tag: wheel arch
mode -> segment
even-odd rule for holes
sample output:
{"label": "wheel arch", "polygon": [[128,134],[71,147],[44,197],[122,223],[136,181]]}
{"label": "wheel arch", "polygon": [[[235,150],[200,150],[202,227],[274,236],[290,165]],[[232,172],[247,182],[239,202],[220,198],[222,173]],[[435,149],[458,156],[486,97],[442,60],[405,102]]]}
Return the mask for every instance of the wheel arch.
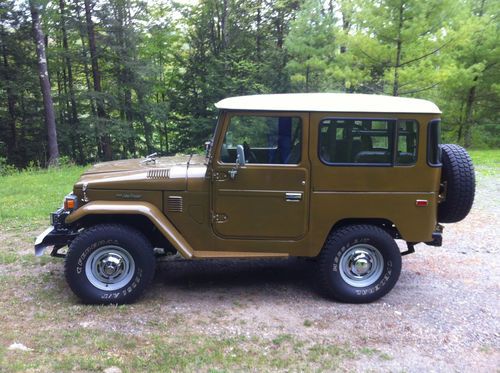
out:
{"label": "wheel arch", "polygon": [[87,229],[93,226],[105,224],[117,224],[132,227],[144,234],[148,240],[152,243],[154,247],[159,247],[176,251],[175,249],[168,239],[160,232],[149,218],[143,215],[131,214],[88,214],[74,223],[77,224],[78,229],[82,228]]}
{"label": "wheel arch", "polygon": [[[118,223],[132,226],[144,233],[154,243],[161,242],[162,237],[185,258],[192,258],[194,250],[175,227],[157,207],[147,202],[113,202],[95,201],[86,204],[70,214],[66,219],[66,224],[75,224],[82,227],[88,227],[103,223]],[[152,238],[150,233],[149,236],[148,232],[153,234]]]}
{"label": "wheel arch", "polygon": [[347,226],[356,225],[370,225],[378,227],[382,229],[388,233],[393,239],[403,239],[399,229],[394,222],[386,218],[354,218],[345,218],[334,222],[330,229],[324,231],[324,237],[322,236],[321,240],[318,240],[318,246],[312,254],[313,257],[320,255],[327,242],[329,238],[334,232],[334,231],[339,230]]}
{"label": "wheel arch", "polygon": [[388,219],[382,218],[346,218],[338,221],[333,225],[327,236],[327,240],[330,234],[334,231],[349,225],[373,225],[378,227],[386,231],[391,237],[395,239],[399,239],[402,237],[398,228],[395,223]]}

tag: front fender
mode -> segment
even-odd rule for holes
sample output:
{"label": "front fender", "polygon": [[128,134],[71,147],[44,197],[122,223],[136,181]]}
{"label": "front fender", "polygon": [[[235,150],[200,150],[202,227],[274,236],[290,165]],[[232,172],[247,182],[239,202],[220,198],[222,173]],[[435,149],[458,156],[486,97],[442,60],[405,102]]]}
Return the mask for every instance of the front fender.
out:
{"label": "front fender", "polygon": [[105,201],[94,201],[86,204],[70,214],[65,220],[66,224],[71,224],[87,216],[94,215],[113,215],[117,214],[140,215],[147,217],[184,258],[189,259],[193,257],[194,250],[181,234],[158,208],[149,202],[121,201],[117,202]]}

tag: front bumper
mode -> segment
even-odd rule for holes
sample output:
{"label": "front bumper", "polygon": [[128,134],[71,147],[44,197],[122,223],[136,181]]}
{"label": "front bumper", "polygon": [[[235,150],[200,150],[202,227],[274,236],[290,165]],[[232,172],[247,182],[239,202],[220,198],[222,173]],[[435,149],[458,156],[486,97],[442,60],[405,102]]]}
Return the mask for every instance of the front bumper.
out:
{"label": "front bumper", "polygon": [[51,253],[52,256],[65,256],[58,253],[58,250],[63,247],[70,244],[72,240],[76,237],[78,233],[71,230],[70,226],[66,225],[64,222],[69,213],[60,208],[59,210],[51,214],[51,221],[52,225],[50,226],[36,238],[34,247],[36,256],[41,256],[47,247],[53,246],[54,248]]}

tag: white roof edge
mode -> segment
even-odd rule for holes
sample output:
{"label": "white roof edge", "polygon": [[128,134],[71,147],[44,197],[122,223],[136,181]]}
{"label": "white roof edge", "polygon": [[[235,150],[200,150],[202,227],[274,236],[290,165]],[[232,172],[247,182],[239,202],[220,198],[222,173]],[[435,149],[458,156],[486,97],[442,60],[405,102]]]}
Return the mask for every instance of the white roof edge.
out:
{"label": "white roof edge", "polygon": [[433,102],[421,99],[380,95],[341,93],[290,93],[286,94],[267,94],[232,97],[221,100],[214,105],[219,109],[232,110],[275,111],[331,112],[352,112],[377,113],[440,114],[441,112],[437,106]]}

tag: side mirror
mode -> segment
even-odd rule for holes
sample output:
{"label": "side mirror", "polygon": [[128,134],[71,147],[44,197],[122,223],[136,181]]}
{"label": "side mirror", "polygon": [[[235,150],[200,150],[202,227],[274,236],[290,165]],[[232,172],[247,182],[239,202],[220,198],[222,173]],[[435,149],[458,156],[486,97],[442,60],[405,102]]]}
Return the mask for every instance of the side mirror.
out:
{"label": "side mirror", "polygon": [[232,169],[228,171],[229,178],[232,180],[235,180],[238,170],[239,167],[245,165],[245,158],[244,149],[243,145],[237,145],[236,150],[237,155],[236,160],[235,168]]}
{"label": "side mirror", "polygon": [[212,143],[211,139],[210,141],[206,141],[204,144],[205,148],[205,155],[207,159],[210,153]]}
{"label": "side mirror", "polygon": [[243,145],[237,145],[236,149],[237,155],[236,162],[236,166],[244,166],[246,163],[244,149]]}

